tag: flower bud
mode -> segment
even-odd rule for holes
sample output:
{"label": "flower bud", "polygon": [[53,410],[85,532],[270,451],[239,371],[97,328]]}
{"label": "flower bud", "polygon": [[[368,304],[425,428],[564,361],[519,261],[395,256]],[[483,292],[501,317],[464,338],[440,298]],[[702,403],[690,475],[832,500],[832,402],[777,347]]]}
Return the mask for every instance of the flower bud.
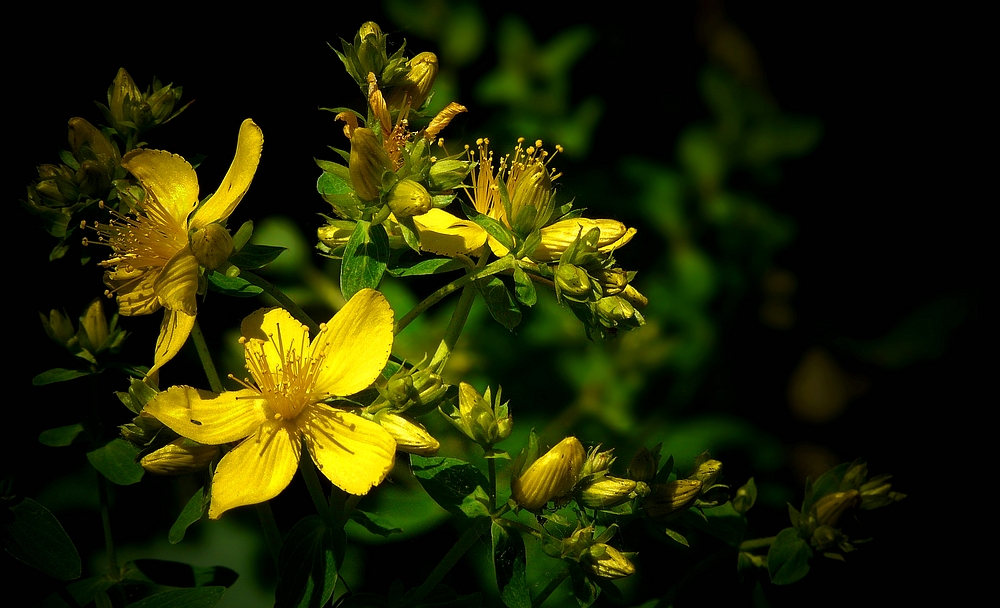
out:
{"label": "flower bud", "polygon": [[815,516],[818,525],[835,527],[843,514],[861,503],[861,493],[857,490],[851,490],[844,492],[835,492],[824,496],[814,503],[812,510]]}
{"label": "flower bud", "polygon": [[705,459],[699,458],[695,469],[688,478],[701,481],[704,487],[708,488],[714,485],[717,478],[721,471],[722,465],[720,461],[708,458],[706,453]]}
{"label": "flower bud", "polygon": [[108,171],[119,161],[117,149],[111,143],[104,134],[85,119],[75,116],[68,121],[68,138],[71,150],[76,157],[85,146],[90,150],[94,159],[98,161],[104,171]]}
{"label": "flower bud", "polygon": [[610,296],[617,295],[623,292],[628,285],[629,278],[628,272],[620,268],[611,268],[598,270],[594,272],[594,278],[600,283],[605,296]]}
{"label": "flower bud", "polygon": [[635,571],[635,567],[626,556],[613,547],[603,543],[594,543],[589,549],[580,563],[593,574],[601,578],[618,579],[632,575]]}
{"label": "flower bud", "polygon": [[562,254],[581,234],[585,234],[595,227],[599,229],[600,233],[596,243],[597,250],[602,254],[609,254],[630,241],[637,231],[633,228],[626,228],[622,223],[615,220],[605,219],[596,220],[585,218],[574,218],[557,222],[540,230],[541,241],[531,257],[535,260],[541,262],[558,260]]}
{"label": "flower bud", "polygon": [[662,520],[671,519],[679,515],[694,503],[702,489],[702,482],[694,479],[680,479],[675,481],[662,484],[657,484],[650,486],[650,492],[643,500],[643,507],[649,517]]}
{"label": "flower bud", "polygon": [[489,387],[482,397],[475,388],[466,383],[461,383],[459,387],[459,407],[457,411],[453,410],[449,415],[449,419],[454,425],[471,439],[487,450],[507,437],[512,427],[512,420],[508,413],[507,403],[501,404],[501,394],[498,388],[495,403],[492,401]]}
{"label": "flower bud", "polygon": [[436,408],[447,392],[449,386],[443,383],[440,375],[430,369],[422,368],[414,368],[399,372],[389,379],[385,392],[385,396],[391,404],[394,412],[406,412],[413,416],[419,416],[427,413]]}
{"label": "flower bud", "polygon": [[64,347],[68,347],[70,340],[75,336],[75,331],[72,323],[69,318],[59,311],[52,308],[47,318],[44,314],[39,313],[44,330],[51,339]]}
{"label": "flower bud", "polygon": [[358,197],[364,201],[371,201],[376,200],[381,196],[382,188],[382,174],[391,169],[390,159],[372,130],[367,128],[358,128],[353,130],[351,140],[351,147],[349,159],[349,172],[353,188]]}
{"label": "flower bud", "polygon": [[604,476],[584,487],[579,493],[578,500],[583,506],[594,508],[610,508],[623,504],[632,498],[637,485],[637,481],[608,476]]}
{"label": "flower bud", "polygon": [[537,510],[545,506],[548,501],[563,496],[572,489],[582,468],[585,455],[582,445],[576,437],[567,437],[534,462],[511,481],[511,496],[520,507],[530,510]]}
{"label": "flower bud", "polygon": [[411,179],[405,179],[398,182],[389,193],[387,202],[390,208],[397,218],[403,218],[426,214],[433,206],[431,196],[421,184]]}
{"label": "flower bud", "polygon": [[141,93],[132,78],[124,68],[120,68],[108,92],[108,108],[114,123],[114,128],[121,133],[125,129],[125,123],[133,123],[133,107],[141,101]]}
{"label": "flower bud", "polygon": [[601,452],[599,445],[588,450],[587,457],[581,472],[581,476],[593,475],[607,471],[615,459],[613,453],[613,449]]}
{"label": "flower bud", "polygon": [[652,451],[644,447],[640,448],[630,462],[627,469],[627,476],[631,479],[647,483],[653,480],[659,468],[660,445],[656,445]]}
{"label": "flower bud", "polygon": [[433,456],[439,451],[440,443],[427,430],[423,425],[407,417],[392,413],[387,410],[383,410],[376,416],[376,420],[396,441],[397,449],[404,452],[426,456]]}
{"label": "flower bud", "polygon": [[191,237],[190,243],[191,249],[200,265],[210,270],[216,270],[227,261],[233,250],[233,240],[227,229],[218,223],[211,223],[196,231]]}
{"label": "flower bud", "polygon": [[335,249],[346,245],[353,233],[355,226],[355,222],[342,220],[328,220],[327,224],[317,229],[317,236],[322,243],[331,249]]}
{"label": "flower bud", "polygon": [[636,327],[640,326],[644,324],[644,319],[628,301],[618,296],[603,297],[595,304],[595,312],[599,321],[604,327],[611,328],[615,328],[623,324],[627,326]]}
{"label": "flower bud", "polygon": [[219,446],[198,444],[184,438],[179,438],[142,458],[139,463],[147,472],[160,475],[177,475],[204,470],[219,454],[220,450]]}
{"label": "flower bud", "polygon": [[556,267],[554,280],[557,296],[576,301],[585,301],[594,293],[591,279],[586,270],[573,264],[560,264]]}
{"label": "flower bud", "polygon": [[90,304],[80,319],[80,329],[78,336],[81,347],[95,354],[106,347],[110,336],[109,325],[103,309],[103,298],[95,298]]}
{"label": "flower bud", "polygon": [[437,56],[431,52],[422,52],[413,57],[408,64],[409,70],[401,83],[394,88],[387,101],[390,108],[397,111],[406,105],[413,109],[419,109],[427,98],[430,93],[439,70]]}
{"label": "flower bud", "polygon": [[450,190],[460,185],[465,179],[471,170],[472,164],[468,161],[463,161],[451,159],[446,159],[435,162],[430,165],[428,178],[430,190],[441,191]]}

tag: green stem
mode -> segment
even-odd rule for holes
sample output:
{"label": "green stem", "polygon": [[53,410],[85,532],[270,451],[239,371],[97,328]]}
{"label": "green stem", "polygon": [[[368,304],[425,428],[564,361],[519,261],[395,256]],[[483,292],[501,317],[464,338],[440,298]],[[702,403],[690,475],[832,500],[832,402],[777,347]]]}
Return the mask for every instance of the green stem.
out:
{"label": "green stem", "polygon": [[475,280],[496,274],[512,267],[512,259],[508,257],[499,259],[488,265],[484,265],[488,257],[484,252],[478,263],[469,273],[443,286],[428,296],[397,322],[394,329],[395,334],[399,333],[422,313],[445,297],[466,286]]}
{"label": "green stem", "polygon": [[239,276],[251,284],[257,286],[274,299],[296,319],[308,327],[311,335],[315,336],[319,330],[319,325],[285,294],[279,289],[265,279],[249,271],[243,270]]}
{"label": "green stem", "polygon": [[415,590],[412,596],[406,598],[408,605],[417,605],[442,581],[445,576],[464,555],[478,540],[485,530],[490,520],[483,518],[483,521],[474,521],[465,531],[455,544],[442,559],[420,587]]}
{"label": "green stem", "polygon": [[490,503],[489,507],[491,512],[496,511],[497,482],[496,473],[496,465],[494,457],[487,459],[489,480],[489,495]]}
{"label": "green stem", "polygon": [[204,335],[196,318],[191,333],[191,337],[197,351],[199,359],[205,371],[211,390],[217,393],[223,392],[224,388],[214,363]]}
{"label": "green stem", "polygon": [[257,512],[263,531],[266,543],[276,567],[279,567],[279,554],[281,543],[281,536],[272,510],[269,501],[265,501],[256,505]]}
{"label": "green stem", "polygon": [[300,470],[310,496],[319,515],[328,523],[332,523],[333,517],[331,510],[330,505],[327,501],[316,471],[316,467],[308,453],[301,455],[300,462]]}
{"label": "green stem", "polygon": [[98,485],[100,508],[104,538],[109,568],[109,573],[114,577],[119,576],[119,568],[110,525],[109,495],[107,485],[109,482],[101,473],[97,473],[98,477]]}
{"label": "green stem", "polygon": [[541,590],[538,595],[533,598],[531,604],[533,608],[539,608],[562,583],[566,579],[569,574],[568,569],[563,569],[558,575],[551,579],[544,589]]}
{"label": "green stem", "polygon": [[750,551],[771,546],[776,538],[776,536],[747,540],[740,543],[739,548],[740,551]]}

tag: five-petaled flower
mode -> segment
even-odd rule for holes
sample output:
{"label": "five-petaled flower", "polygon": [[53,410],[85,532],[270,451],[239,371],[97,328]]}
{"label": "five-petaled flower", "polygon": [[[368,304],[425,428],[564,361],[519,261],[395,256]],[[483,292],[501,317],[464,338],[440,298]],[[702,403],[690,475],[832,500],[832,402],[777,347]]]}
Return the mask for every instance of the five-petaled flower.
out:
{"label": "five-petaled flower", "polygon": [[229,237],[219,225],[229,217],[248,189],[259,163],[263,142],[261,129],[248,118],[241,125],[235,157],[219,189],[199,207],[197,175],[191,165],[182,157],[165,151],[145,149],[134,150],[123,157],[121,165],[136,177],[145,192],[133,215],[114,214],[110,223],[95,225],[101,239],[112,247],[113,255],[100,264],[108,269],[104,281],[118,300],[120,314],[128,316],[149,314],[162,307],[166,309],[155,351],[151,375],[177,354],[192,330],[196,314],[199,279],[199,266],[218,256],[214,253],[198,256],[190,244],[194,235],[216,239]]}
{"label": "five-petaled flower", "polygon": [[332,397],[350,395],[369,387],[387,363],[393,339],[393,311],[380,292],[363,288],[309,341],[308,329],[281,308],[263,309],[247,317],[241,326],[246,364],[254,383],[244,382],[244,389],[218,394],[185,386],[174,386],[151,399],[144,410],[184,437],[206,444],[222,444],[243,440],[223,457],[215,472],[209,516],[214,519],[230,508],[262,502],[277,496],[291,481],[302,455],[302,442],[319,469],[333,484],[351,494],[363,495],[384,479],[393,464],[396,445],[389,433],[376,423],[322,402]]}

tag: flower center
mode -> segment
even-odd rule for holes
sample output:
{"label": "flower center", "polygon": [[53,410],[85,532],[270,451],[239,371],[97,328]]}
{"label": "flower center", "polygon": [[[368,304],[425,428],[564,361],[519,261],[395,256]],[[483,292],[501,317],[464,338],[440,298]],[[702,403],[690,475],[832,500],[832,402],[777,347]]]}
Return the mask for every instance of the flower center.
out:
{"label": "flower center", "polygon": [[[148,194],[143,202],[137,202],[134,215],[121,213],[109,208],[110,218],[108,224],[96,222],[91,226],[98,234],[98,243],[109,245],[113,252],[111,257],[98,264],[104,267],[113,267],[117,270],[128,272],[162,267],[179,251],[188,244],[186,228],[179,222],[152,196]],[[84,245],[95,244],[85,238]],[[102,200],[100,208],[106,207]]]}

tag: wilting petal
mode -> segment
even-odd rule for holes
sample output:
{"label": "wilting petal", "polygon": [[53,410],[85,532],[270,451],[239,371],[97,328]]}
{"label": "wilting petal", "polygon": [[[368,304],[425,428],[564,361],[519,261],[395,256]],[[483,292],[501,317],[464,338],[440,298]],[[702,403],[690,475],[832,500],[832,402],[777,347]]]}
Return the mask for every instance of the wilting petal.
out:
{"label": "wilting petal", "polygon": [[314,404],[302,412],[297,420],[310,454],[320,471],[334,484],[350,494],[363,495],[385,478],[393,464],[396,445],[389,433],[376,423],[346,412],[338,411],[321,404]]}
{"label": "wilting petal", "polygon": [[369,386],[384,368],[390,354],[393,338],[393,312],[388,302],[380,292],[370,289],[363,289],[353,296],[316,337],[312,345],[311,358],[320,363],[313,385],[315,393],[341,396],[353,394]]}
{"label": "wilting petal", "polygon": [[157,275],[154,285],[154,290],[160,303],[167,308],[194,316],[197,311],[198,268],[199,264],[189,247],[185,247],[171,258]]}
{"label": "wilting petal", "polygon": [[199,191],[196,173],[189,163],[181,157],[162,150],[139,149],[128,153],[122,158],[122,166],[129,171],[138,179],[149,195],[153,196],[174,219],[182,225],[186,224],[188,217],[197,204]]}
{"label": "wilting petal", "polygon": [[217,519],[225,511],[235,507],[263,502],[275,497],[287,487],[295,473],[301,456],[301,441],[293,427],[279,423],[267,423],[260,426],[258,430],[223,457],[216,469],[211,491],[210,519]]}
{"label": "wilting petal", "polygon": [[219,394],[186,386],[175,386],[156,395],[146,405],[143,410],[180,435],[204,444],[222,444],[241,439],[250,435],[266,420],[265,401],[256,391],[249,389],[230,391]]}
{"label": "wilting petal", "polygon": [[[287,361],[301,360],[307,351],[308,335],[306,327],[283,308],[258,309],[246,317],[241,324],[241,334],[247,339],[245,345],[245,355],[248,369],[253,370],[259,366],[262,358],[266,363],[267,370],[273,374],[284,373],[283,367]],[[260,378],[255,379],[260,383]]]}
{"label": "wilting petal", "polygon": [[158,270],[116,270],[106,272],[105,283],[116,296],[119,307],[119,314],[126,316],[133,316],[149,314],[160,308],[161,304],[155,293],[154,284],[159,274]]}
{"label": "wilting petal", "polygon": [[486,242],[487,234],[480,226],[468,220],[463,220],[441,209],[434,208],[422,215],[413,217],[419,236],[421,248],[430,252],[448,256],[454,256],[460,254],[467,254],[477,250]]}
{"label": "wilting petal", "polygon": [[163,318],[154,353],[154,364],[147,373],[147,376],[152,376],[178,353],[185,343],[193,328],[196,317],[177,311],[165,309]]}
{"label": "wilting petal", "polygon": [[191,229],[197,229],[213,222],[224,220],[229,217],[249,188],[259,163],[263,144],[262,130],[250,119],[246,119],[241,125],[235,157],[220,187],[195,214],[190,223]]}

